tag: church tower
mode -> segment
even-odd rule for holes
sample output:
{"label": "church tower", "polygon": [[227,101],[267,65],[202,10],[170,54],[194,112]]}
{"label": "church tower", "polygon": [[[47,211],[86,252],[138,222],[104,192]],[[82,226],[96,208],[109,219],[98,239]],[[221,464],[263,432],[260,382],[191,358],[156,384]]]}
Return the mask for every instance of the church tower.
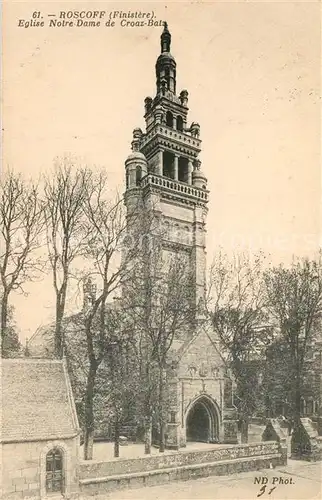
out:
{"label": "church tower", "polygon": [[[226,373],[225,362],[221,356],[217,337],[205,309],[206,281],[206,221],[208,197],[207,180],[201,169],[200,153],[201,149],[200,126],[195,122],[188,122],[188,90],[177,91],[177,64],[171,52],[171,35],[165,22],[161,38],[161,52],[156,61],[156,92],[154,97],[145,97],[145,132],[138,128],[133,130],[132,152],[125,162],[126,183],[125,202],[129,222],[133,214],[134,227],[142,210],[156,220],[157,234],[157,241],[161,241],[162,260],[167,261],[167,253],[183,256],[193,279],[193,302],[194,320],[171,346],[171,363],[168,363],[166,378],[168,413],[166,431],[166,447],[176,449],[186,446],[189,441],[197,441],[237,443],[237,426],[235,418],[235,408],[225,402]],[[143,231],[140,223],[139,234]]]}
{"label": "church tower", "polygon": [[203,316],[205,293],[205,270],[206,264],[205,253],[205,225],[208,197],[207,180],[201,169],[199,154],[201,150],[200,127],[196,122],[188,123],[188,93],[186,89],[177,94],[177,64],[171,53],[171,35],[165,22],[161,40],[161,52],[157,59],[155,67],[156,75],[156,93],[154,98],[146,97],[144,103],[145,133],[139,127],[133,130],[132,152],[125,162],[126,180],[125,202],[128,214],[139,203],[158,214],[163,229],[162,236],[162,245],[165,252],[179,252],[184,255],[193,272],[195,283],[195,299],[200,318]]}

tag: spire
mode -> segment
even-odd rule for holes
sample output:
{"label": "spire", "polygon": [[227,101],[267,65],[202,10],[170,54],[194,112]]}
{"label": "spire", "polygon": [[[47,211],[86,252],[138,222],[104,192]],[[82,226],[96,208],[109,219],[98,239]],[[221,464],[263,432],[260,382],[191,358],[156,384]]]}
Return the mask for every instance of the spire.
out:
{"label": "spire", "polygon": [[83,286],[83,310],[85,311],[92,306],[95,301],[96,297],[96,293],[97,287],[95,283],[93,283],[91,277],[89,277],[84,281]]}
{"label": "spire", "polygon": [[164,22],[164,27],[163,31],[161,35],[161,53],[166,52],[170,52],[171,40],[171,35],[168,29],[168,25],[167,22]]}
{"label": "spire", "polygon": [[157,93],[164,95],[168,90],[175,95],[176,89],[176,63],[173,57],[170,52],[171,40],[171,35],[168,29],[168,26],[166,22],[164,22],[164,27],[163,31],[161,35],[161,53],[158,58],[156,65],[157,87]]}

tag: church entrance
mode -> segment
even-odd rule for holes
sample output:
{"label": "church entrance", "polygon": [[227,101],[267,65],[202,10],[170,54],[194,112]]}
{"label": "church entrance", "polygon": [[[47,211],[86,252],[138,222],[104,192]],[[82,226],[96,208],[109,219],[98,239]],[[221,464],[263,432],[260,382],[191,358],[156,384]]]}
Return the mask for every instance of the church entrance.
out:
{"label": "church entrance", "polygon": [[213,402],[205,396],[198,398],[188,412],[186,420],[186,434],[187,442],[200,442],[213,443],[218,442],[218,433],[219,427],[217,410]]}

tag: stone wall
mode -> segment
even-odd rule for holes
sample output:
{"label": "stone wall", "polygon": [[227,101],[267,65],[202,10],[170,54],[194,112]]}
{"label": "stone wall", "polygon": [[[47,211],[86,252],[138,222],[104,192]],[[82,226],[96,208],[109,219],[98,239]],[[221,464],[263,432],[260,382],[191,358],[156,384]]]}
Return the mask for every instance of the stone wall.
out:
{"label": "stone wall", "polygon": [[218,423],[219,427],[218,431],[220,441],[223,442],[223,428],[222,424],[223,406],[223,383],[224,385],[222,366],[222,360],[218,352],[210,340],[205,330],[208,325],[201,325],[201,330],[199,334],[189,346],[179,362],[178,377],[179,381],[178,386],[178,408],[177,421],[179,424],[178,433],[180,446],[184,446],[186,441],[186,419],[189,412],[197,398],[201,396],[209,397],[216,404],[218,411]]}
{"label": "stone wall", "polygon": [[149,456],[125,460],[105,462],[82,462],[80,466],[80,475],[81,479],[95,478],[105,476],[110,476],[118,474],[132,473],[144,471],[151,471],[157,469],[169,468],[189,465],[215,462],[216,461],[229,460],[248,457],[258,457],[268,455],[277,455],[280,451],[278,443],[274,442],[266,442],[252,445],[239,445],[213,448],[203,451],[204,450],[189,451],[187,450],[154,456]]}
{"label": "stone wall", "polygon": [[[202,378],[210,380],[211,379],[217,379],[223,373],[219,371],[222,367],[223,363],[219,353],[211,342],[205,330],[209,326],[205,324],[200,326],[201,330],[200,333],[190,345],[180,360],[179,377],[181,379],[190,378],[191,380],[198,379],[200,380],[200,369],[202,369],[203,374]],[[191,366],[195,366],[197,372],[193,373],[191,370]],[[216,378],[214,375],[216,372]]]}
{"label": "stone wall", "polygon": [[292,458],[311,461],[322,460],[322,437],[318,435],[317,427],[311,419],[307,418],[301,418],[298,426],[296,426],[292,434],[291,443],[291,454]]}
{"label": "stone wall", "polygon": [[2,500],[15,500],[29,498],[34,498],[39,499],[45,497],[45,489],[46,455],[50,449],[57,447],[61,448],[63,452],[66,491],[71,499],[78,493],[78,438],[61,441],[56,440],[29,442],[8,443],[2,444]]}
{"label": "stone wall", "polygon": [[192,223],[194,220],[194,212],[193,208],[188,206],[186,207],[175,204],[172,204],[162,200],[161,205],[161,209],[164,216],[185,222]]}
{"label": "stone wall", "polygon": [[82,463],[80,474],[80,493],[86,495],[98,495],[106,493],[115,489],[134,488],[145,486],[150,486],[176,480],[184,480],[213,475],[225,475],[245,471],[262,469],[286,464],[286,455],[282,455],[278,442],[267,442],[256,445],[240,445],[223,448],[216,448],[207,451],[183,452],[155,457],[149,457],[111,462]]}
{"label": "stone wall", "polygon": [[282,428],[278,420],[276,419],[269,419],[267,422],[266,427],[263,433],[262,434],[262,441],[269,441],[273,440],[277,441],[281,443],[286,443],[288,433],[286,429]]}

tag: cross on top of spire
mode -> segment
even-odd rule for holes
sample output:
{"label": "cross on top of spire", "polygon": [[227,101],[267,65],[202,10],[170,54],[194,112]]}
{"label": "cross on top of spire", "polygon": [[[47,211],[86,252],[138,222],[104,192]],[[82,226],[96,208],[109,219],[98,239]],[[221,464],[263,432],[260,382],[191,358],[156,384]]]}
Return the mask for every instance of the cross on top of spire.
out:
{"label": "cross on top of spire", "polygon": [[164,22],[164,27],[163,31],[161,35],[161,52],[170,52],[171,39],[171,35],[168,29],[168,23],[166,22]]}

